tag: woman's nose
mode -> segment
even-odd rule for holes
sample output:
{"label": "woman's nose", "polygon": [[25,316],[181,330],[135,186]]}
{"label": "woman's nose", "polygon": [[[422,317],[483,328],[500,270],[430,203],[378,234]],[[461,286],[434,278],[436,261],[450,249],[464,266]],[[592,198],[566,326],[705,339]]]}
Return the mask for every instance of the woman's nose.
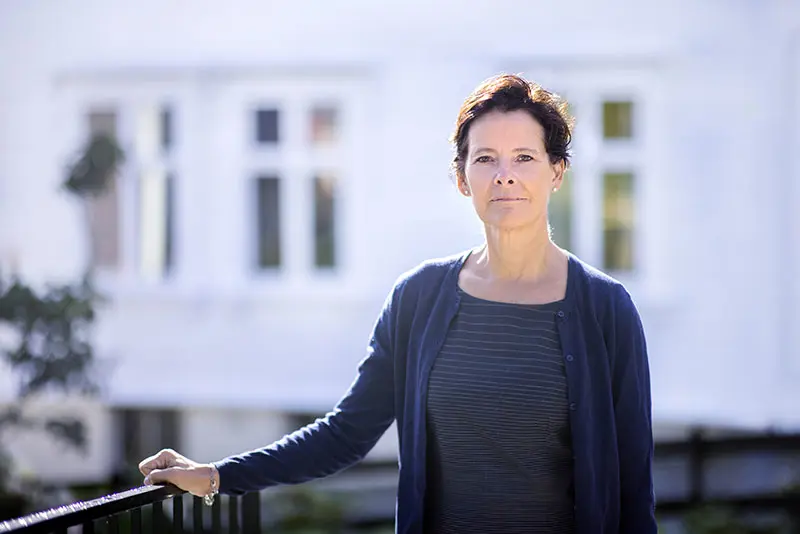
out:
{"label": "woman's nose", "polygon": [[496,185],[511,185],[514,183],[514,179],[507,166],[499,167],[495,176],[494,181]]}

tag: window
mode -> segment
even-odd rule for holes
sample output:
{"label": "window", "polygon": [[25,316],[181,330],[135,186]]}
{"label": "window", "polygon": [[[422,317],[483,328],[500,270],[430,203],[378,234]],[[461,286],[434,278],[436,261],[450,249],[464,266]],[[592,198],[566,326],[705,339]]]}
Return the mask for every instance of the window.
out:
{"label": "window", "polygon": [[[256,222],[255,243],[255,264],[258,269],[273,269],[281,266],[283,261],[281,231],[281,179],[278,173],[271,172],[263,173],[259,172],[254,182],[254,190]],[[256,141],[259,146],[272,145],[279,151],[285,148],[285,141],[282,134],[280,120],[282,116],[281,111],[275,108],[260,108],[255,111]]]}
{"label": "window", "polygon": [[169,151],[173,143],[173,129],[172,110],[168,107],[161,110],[161,146],[164,151]]}
{"label": "window", "polygon": [[634,175],[629,172],[617,172],[615,173],[605,173],[603,181],[603,237],[604,247],[603,252],[604,264],[607,269],[614,271],[631,271],[634,266],[634,246],[633,239],[635,215],[634,208]]}
{"label": "window", "polygon": [[255,114],[256,124],[256,140],[258,144],[277,144],[279,141],[279,113],[277,109],[258,109]]}
{"label": "window", "polygon": [[634,173],[625,168],[633,165],[631,149],[631,142],[634,138],[634,103],[629,100],[607,100],[602,103],[602,131],[603,139],[611,144],[604,147],[605,156],[614,158],[613,164],[604,161],[602,179],[602,246],[603,264],[605,269],[617,273],[634,271],[635,267],[635,206]]}
{"label": "window", "polygon": [[88,117],[90,136],[102,134],[117,137],[117,116],[116,112],[107,110],[103,111],[99,111],[95,110],[90,112]]}
{"label": "window", "polygon": [[629,101],[607,101],[603,103],[602,121],[603,119],[603,135],[604,139],[631,139],[633,136],[633,103]]}
{"label": "window", "polygon": [[[94,267],[105,268],[119,268],[120,256],[120,209],[119,186],[116,178],[108,182],[108,188],[103,193],[88,200],[86,207],[88,213],[91,260]],[[88,124],[89,136],[106,135],[117,137],[117,115],[115,111],[105,110],[95,110],[88,113]]]}
{"label": "window", "polygon": [[570,170],[565,173],[560,190],[551,194],[550,202],[548,207],[551,232],[551,236],[554,242],[563,249],[572,251],[572,229],[573,209],[572,186],[572,171]]}
{"label": "window", "polygon": [[[338,185],[334,172],[322,172],[316,171],[312,181],[313,194],[312,198],[313,210],[313,244],[314,254],[313,263],[315,268],[322,269],[335,267],[337,260],[336,223],[337,217],[336,200]],[[339,141],[339,112],[337,108],[329,105],[318,105],[310,108],[308,115],[310,123],[310,136],[313,148],[322,150],[335,147]],[[320,160],[316,160],[314,164],[332,163],[320,155]],[[316,159],[319,155],[312,151],[311,157]]]}
{"label": "window", "polygon": [[242,162],[238,185],[246,214],[246,249],[241,252],[240,260],[253,283],[271,285],[278,279],[288,287],[306,288],[316,284],[325,291],[337,291],[347,283],[357,283],[355,271],[342,269],[348,262],[347,254],[357,255],[363,245],[354,227],[360,223],[358,213],[351,211],[348,197],[364,171],[356,152],[364,149],[362,136],[369,125],[369,112],[362,95],[367,86],[353,79],[326,76],[315,80],[278,77],[232,85],[225,98],[227,109],[238,110],[236,118]]}
{"label": "window", "polygon": [[336,108],[326,106],[324,107],[315,107],[311,110],[310,117],[311,122],[310,131],[311,142],[316,146],[332,145],[336,141],[338,134],[338,114]]}
{"label": "window", "polygon": [[173,265],[174,246],[173,245],[175,180],[170,176],[157,171],[141,173],[139,180],[139,261],[140,272],[147,277],[158,278],[167,275]]}
{"label": "window", "polygon": [[257,243],[257,264],[259,268],[272,268],[281,266],[280,190],[279,189],[280,183],[277,176],[261,176],[256,179]]}
{"label": "window", "polygon": [[332,175],[321,174],[314,178],[314,233],[315,267],[333,267],[336,262],[335,215],[335,201],[336,181]]}
{"label": "window", "polygon": [[148,106],[139,109],[136,116],[135,149],[137,173],[137,249],[138,271],[143,278],[152,279],[160,279],[169,274],[174,264],[174,236],[176,183],[175,175],[171,170],[171,150],[174,140],[172,129],[172,110],[157,106]]}
{"label": "window", "polygon": [[87,118],[89,135],[109,134],[119,139],[125,151],[124,170],[109,185],[107,191],[88,202],[92,262],[95,267],[119,270],[122,266],[123,251],[127,266],[141,278],[154,280],[163,279],[173,268],[175,257],[175,211],[177,182],[173,159],[175,145],[174,110],[169,106],[151,104],[140,106],[121,106],[119,112],[125,116],[124,124],[130,128],[120,131],[117,109],[94,109],[89,111]]}
{"label": "window", "polygon": [[[254,112],[257,144],[250,157],[256,167],[253,194],[255,201],[255,230],[253,240],[254,249],[253,260],[257,269],[268,270],[280,267],[291,267],[291,274],[298,268],[302,270],[329,270],[339,265],[339,198],[342,160],[339,153],[342,146],[341,109],[329,103],[308,101],[298,98],[290,101],[286,108],[273,108],[257,107]],[[282,238],[284,224],[289,224],[294,236],[301,237],[287,241]],[[273,144],[268,151],[259,150],[265,144]]]}

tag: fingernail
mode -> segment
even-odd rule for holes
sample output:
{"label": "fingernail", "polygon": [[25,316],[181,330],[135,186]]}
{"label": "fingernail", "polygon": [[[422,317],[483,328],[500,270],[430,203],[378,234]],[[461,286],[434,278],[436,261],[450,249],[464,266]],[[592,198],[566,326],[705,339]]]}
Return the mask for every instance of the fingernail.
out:
{"label": "fingernail", "polygon": [[151,485],[151,483],[149,475],[144,478],[144,485]]}

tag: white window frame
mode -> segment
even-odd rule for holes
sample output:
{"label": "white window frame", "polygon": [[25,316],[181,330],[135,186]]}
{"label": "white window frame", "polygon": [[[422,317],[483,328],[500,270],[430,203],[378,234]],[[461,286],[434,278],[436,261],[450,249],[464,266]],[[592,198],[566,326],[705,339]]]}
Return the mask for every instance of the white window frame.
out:
{"label": "white window frame", "polygon": [[[61,115],[57,123],[60,134],[59,156],[63,162],[70,162],[89,137],[88,114],[94,110],[114,110],[116,118],[118,140],[125,154],[125,160],[117,177],[119,200],[119,265],[115,268],[96,267],[95,272],[100,287],[116,294],[133,292],[175,290],[184,253],[182,249],[181,229],[184,225],[178,205],[181,201],[186,150],[180,133],[184,128],[182,104],[192,89],[185,81],[177,80],[130,79],[122,75],[96,73],[81,75],[64,76],[58,81]],[[137,176],[142,164],[163,166],[171,173],[176,187],[173,252],[173,263],[171,271],[167,275],[153,278],[143,276],[140,270],[139,249],[140,245],[139,224],[139,180]],[[135,147],[136,112],[144,106],[164,107],[169,106],[172,110],[172,143],[169,153],[159,155],[156,161],[138,162]]]}
{"label": "white window frame", "polygon": [[[363,257],[364,242],[358,229],[363,223],[354,207],[367,200],[363,197],[364,161],[368,112],[363,81],[359,78],[341,77],[285,77],[272,76],[261,79],[247,78],[226,82],[221,101],[227,121],[226,129],[232,137],[230,142],[239,147],[237,169],[231,179],[233,197],[243,206],[243,215],[231,222],[237,244],[229,249],[241,267],[240,290],[271,295],[300,296],[312,294],[347,295],[359,289],[365,266],[357,264],[356,258]],[[281,263],[280,267],[258,269],[256,255],[256,204],[251,194],[255,177],[273,174],[279,176]],[[314,261],[313,178],[316,170],[333,171],[336,178],[335,217],[336,262],[334,268],[317,268]],[[317,106],[334,106],[337,110],[338,139],[332,148],[312,150],[310,138],[311,110]],[[279,141],[274,149],[257,144],[255,136],[255,114],[258,109],[279,109]]]}
{"label": "white window frame", "polygon": [[[59,156],[66,164],[88,137],[87,113],[96,108],[116,110],[119,138],[127,157],[119,178],[120,206],[119,267],[95,270],[100,288],[115,295],[196,297],[214,295],[245,299],[274,298],[295,299],[307,296],[358,297],[368,290],[369,266],[356,259],[367,257],[363,232],[357,230],[367,224],[363,210],[354,209],[368,200],[362,184],[369,172],[364,158],[368,152],[371,101],[363,73],[348,72],[314,75],[301,71],[236,69],[219,74],[181,69],[169,74],[145,69],[124,73],[103,71],[62,75],[57,79]],[[138,272],[137,188],[135,161],[131,161],[135,107],[143,105],[170,105],[173,111],[169,167],[176,181],[173,262],[169,276],[146,280]],[[256,270],[253,258],[255,224],[251,188],[259,172],[281,170],[282,268],[274,272]],[[338,167],[336,207],[336,268],[315,268],[313,252],[313,185],[311,173],[318,164],[334,164]],[[315,161],[309,162],[308,120],[297,121],[298,113],[309,113],[312,105],[337,104],[342,138],[338,149],[321,152]],[[286,104],[296,120],[282,114],[280,140],[294,140],[279,158],[255,145],[253,109],[272,103]]]}

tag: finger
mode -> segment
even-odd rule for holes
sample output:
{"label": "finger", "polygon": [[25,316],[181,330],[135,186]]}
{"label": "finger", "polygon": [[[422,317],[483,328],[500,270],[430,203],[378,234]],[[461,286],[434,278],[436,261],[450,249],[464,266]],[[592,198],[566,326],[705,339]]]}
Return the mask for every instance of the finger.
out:
{"label": "finger", "polygon": [[158,453],[142,461],[139,465],[139,469],[143,476],[147,476],[153,469],[163,469],[175,466],[175,461],[176,453],[169,449],[164,449]]}
{"label": "finger", "polygon": [[142,475],[147,476],[153,469],[157,468],[157,461],[158,455],[154,455],[147,458],[140,462],[138,468]]}
{"label": "finger", "polygon": [[159,469],[154,469],[146,476],[144,481],[145,485],[152,485],[169,483],[178,486],[178,480],[180,476],[181,468],[170,467],[169,468]]}

